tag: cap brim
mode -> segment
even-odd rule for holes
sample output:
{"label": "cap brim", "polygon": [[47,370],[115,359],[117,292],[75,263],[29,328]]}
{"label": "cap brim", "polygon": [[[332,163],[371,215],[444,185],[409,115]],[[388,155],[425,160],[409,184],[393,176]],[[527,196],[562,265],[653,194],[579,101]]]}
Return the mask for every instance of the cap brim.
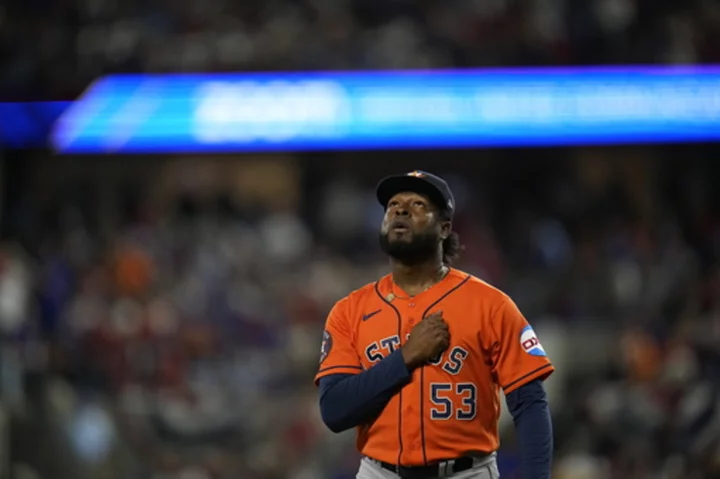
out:
{"label": "cap brim", "polygon": [[391,198],[397,194],[403,192],[411,192],[423,194],[436,204],[440,208],[444,208],[444,199],[442,193],[432,184],[421,177],[401,175],[387,177],[380,181],[377,187],[377,198],[382,207],[386,208]]}

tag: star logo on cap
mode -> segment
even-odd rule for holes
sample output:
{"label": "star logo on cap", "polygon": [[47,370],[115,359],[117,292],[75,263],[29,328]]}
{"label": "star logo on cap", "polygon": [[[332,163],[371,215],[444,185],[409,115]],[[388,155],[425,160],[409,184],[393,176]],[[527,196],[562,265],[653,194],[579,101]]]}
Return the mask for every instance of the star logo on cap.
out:
{"label": "star logo on cap", "polygon": [[414,171],[409,173],[408,172],[408,176],[417,177],[417,178],[421,178],[425,176],[425,174],[419,171]]}

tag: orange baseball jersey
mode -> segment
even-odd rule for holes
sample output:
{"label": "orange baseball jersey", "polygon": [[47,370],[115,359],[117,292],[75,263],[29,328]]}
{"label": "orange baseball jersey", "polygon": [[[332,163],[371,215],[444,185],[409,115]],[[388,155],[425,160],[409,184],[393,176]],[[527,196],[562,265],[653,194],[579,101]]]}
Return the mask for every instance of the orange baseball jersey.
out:
{"label": "orange baseball jersey", "polygon": [[426,316],[441,310],[450,332],[450,346],[439,357],[413,372],[411,381],[394,396],[375,420],[358,428],[357,447],[362,454],[383,462],[405,466],[419,466],[463,456],[473,452],[491,453],[499,448],[498,421],[500,414],[499,388],[508,393],[533,380],[549,376],[554,369],[532,329],[515,304],[507,295],[477,278],[452,268],[444,279],[426,291],[410,298],[387,276],[352,293],[335,304],[327,320],[322,342],[320,366],[314,381],[331,374],[357,374],[373,366],[405,343],[413,327]]}

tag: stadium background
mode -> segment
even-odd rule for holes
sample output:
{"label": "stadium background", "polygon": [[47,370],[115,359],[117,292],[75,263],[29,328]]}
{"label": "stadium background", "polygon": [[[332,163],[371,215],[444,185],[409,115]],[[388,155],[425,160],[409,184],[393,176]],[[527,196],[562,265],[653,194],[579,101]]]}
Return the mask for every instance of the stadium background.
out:
{"label": "stadium background", "polygon": [[[459,266],[510,292],[536,326],[559,371],[548,383],[556,437],[555,477],[559,479],[699,479],[720,477],[720,271],[717,252],[720,246],[718,145],[659,145],[569,148],[131,156],[59,156],[44,148],[2,150],[2,244],[0,248],[1,405],[0,475],[20,479],[187,478],[336,479],[353,477],[357,463],[352,434],[331,436],[319,421],[313,378],[325,314],[336,299],[384,272],[387,265],[375,246],[381,211],[371,189],[382,174],[420,168],[446,176],[457,194],[459,213],[456,225],[465,248]],[[72,100],[99,75],[124,72],[235,71],[637,64],[705,64],[720,63],[720,9],[714,2],[629,0],[565,1],[391,1],[135,2],[39,0],[2,6],[0,39],[2,100]],[[510,420],[503,418],[502,477],[514,478],[518,465]]]}

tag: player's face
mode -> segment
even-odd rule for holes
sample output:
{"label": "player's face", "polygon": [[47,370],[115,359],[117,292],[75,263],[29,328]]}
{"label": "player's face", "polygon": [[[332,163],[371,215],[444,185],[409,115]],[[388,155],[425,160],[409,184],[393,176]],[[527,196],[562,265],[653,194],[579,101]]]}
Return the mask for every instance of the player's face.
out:
{"label": "player's face", "polygon": [[390,256],[404,263],[409,264],[420,262],[428,259],[437,253],[440,244],[449,232],[449,223],[441,221],[438,210],[426,196],[411,192],[397,194],[389,200],[380,230],[380,245],[382,250]]}

